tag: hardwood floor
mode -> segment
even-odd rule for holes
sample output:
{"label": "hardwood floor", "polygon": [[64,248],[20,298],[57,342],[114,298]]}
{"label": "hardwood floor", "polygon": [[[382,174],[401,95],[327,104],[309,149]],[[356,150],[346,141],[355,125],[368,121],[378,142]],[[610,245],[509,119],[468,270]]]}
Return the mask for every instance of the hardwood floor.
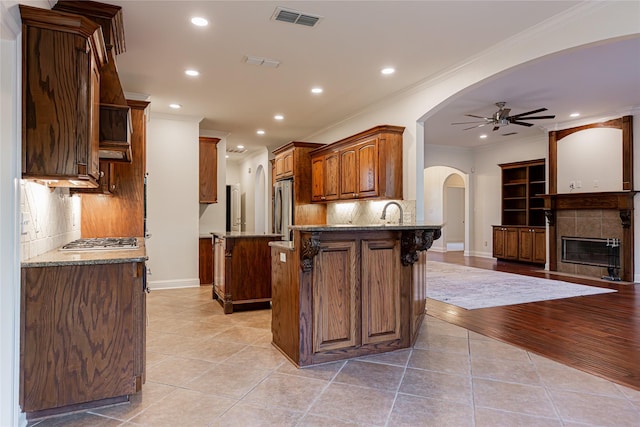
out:
{"label": "hardwood floor", "polygon": [[636,289],[638,285],[617,283],[556,274],[542,271],[541,267],[474,257],[464,257],[461,252],[435,253],[428,252],[428,260],[447,262],[486,269],[508,272],[614,289],[619,292],[499,307],[468,310],[432,299],[427,299],[427,314],[434,317],[496,339],[506,342],[581,370],[640,391],[640,293]]}

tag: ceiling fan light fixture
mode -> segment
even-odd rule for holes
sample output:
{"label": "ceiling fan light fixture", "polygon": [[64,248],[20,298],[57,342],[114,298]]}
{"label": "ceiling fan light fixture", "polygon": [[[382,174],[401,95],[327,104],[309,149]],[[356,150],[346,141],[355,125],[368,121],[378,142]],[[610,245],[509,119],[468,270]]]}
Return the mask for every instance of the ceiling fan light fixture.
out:
{"label": "ceiling fan light fixture", "polygon": [[572,114],[571,112],[570,117],[575,118],[580,116],[580,113],[576,112],[573,113]]}

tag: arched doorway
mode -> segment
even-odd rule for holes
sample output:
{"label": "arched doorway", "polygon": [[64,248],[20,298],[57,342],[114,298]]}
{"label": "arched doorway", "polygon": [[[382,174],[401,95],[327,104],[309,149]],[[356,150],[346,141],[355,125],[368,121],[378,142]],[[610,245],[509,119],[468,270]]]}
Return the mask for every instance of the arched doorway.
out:
{"label": "arched doorway", "polygon": [[266,207],[266,198],[267,190],[265,186],[266,179],[264,169],[262,165],[258,165],[255,176],[254,206],[255,212],[255,233],[264,233],[268,230],[267,223],[268,217],[267,213],[268,211]]}
{"label": "arched doorway", "polygon": [[447,177],[443,185],[443,199],[444,217],[446,220],[446,229],[443,235],[446,251],[463,251],[465,247],[464,243],[465,237],[465,186],[463,178],[460,174],[454,173]]}

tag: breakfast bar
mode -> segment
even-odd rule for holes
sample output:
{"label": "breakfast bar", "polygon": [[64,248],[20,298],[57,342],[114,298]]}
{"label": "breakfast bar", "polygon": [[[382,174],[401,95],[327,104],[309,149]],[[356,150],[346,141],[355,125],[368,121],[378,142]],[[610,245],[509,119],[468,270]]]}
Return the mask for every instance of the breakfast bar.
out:
{"label": "breakfast bar", "polygon": [[414,224],[410,225],[322,225],[292,226],[293,238],[291,242],[271,242],[272,282],[272,321],[273,343],[291,362],[300,367],[405,348],[413,345],[424,317],[426,296],[426,251],[441,234],[441,225]]}

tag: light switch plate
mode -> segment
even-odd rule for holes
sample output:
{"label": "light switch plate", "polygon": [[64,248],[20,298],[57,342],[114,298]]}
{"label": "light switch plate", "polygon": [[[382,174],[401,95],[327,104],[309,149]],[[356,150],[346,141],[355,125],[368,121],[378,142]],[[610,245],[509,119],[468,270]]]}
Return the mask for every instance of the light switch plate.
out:
{"label": "light switch plate", "polygon": [[280,254],[280,261],[282,262],[286,262],[286,253],[282,252]]}

